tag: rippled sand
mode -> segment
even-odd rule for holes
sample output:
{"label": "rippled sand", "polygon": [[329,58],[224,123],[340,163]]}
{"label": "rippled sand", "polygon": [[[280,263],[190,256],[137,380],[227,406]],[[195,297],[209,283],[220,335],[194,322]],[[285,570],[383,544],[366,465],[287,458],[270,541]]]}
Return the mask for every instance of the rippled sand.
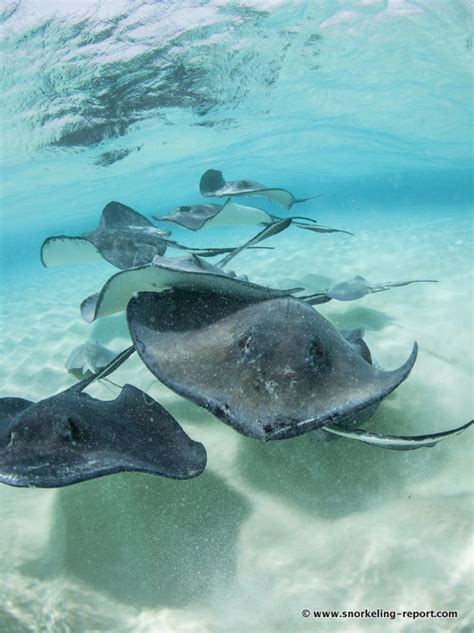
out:
{"label": "rippled sand", "polygon": [[[58,490],[0,489],[2,631],[111,631],[135,633],[189,631],[370,631],[466,632],[472,628],[472,430],[432,448],[411,452],[391,452],[344,440],[318,443],[309,435],[287,441],[265,444],[242,436],[160,385],[134,356],[112,377],[117,383],[131,382],[157,398],[208,451],[208,468],[200,478],[182,483],[140,474],[119,474]],[[237,272],[246,272],[253,281],[284,287],[302,284],[312,291],[359,273],[375,281],[433,277],[441,283],[409,286],[347,304],[332,302],[319,309],[340,328],[364,327],[376,362],[388,369],[402,364],[416,339],[420,345],[419,358],[408,380],[389,397],[366,426],[380,432],[412,434],[441,430],[463,423],[471,417],[472,326],[470,272],[472,239],[470,222],[460,217],[442,217],[433,221],[423,216],[380,222],[346,218],[341,226],[355,231],[355,238],[290,231],[274,239],[275,250],[242,254],[235,262]],[[100,265],[57,270],[35,270],[30,277],[7,281],[2,289],[1,395],[41,399],[75,382],[63,368],[70,350],[86,340],[95,340],[118,351],[130,344],[123,314],[89,325],[80,319],[79,304],[85,296],[97,290],[113,269]],[[457,620],[303,619],[301,612],[306,609],[458,610]],[[118,389],[105,382],[92,390],[97,397],[114,398]]]}

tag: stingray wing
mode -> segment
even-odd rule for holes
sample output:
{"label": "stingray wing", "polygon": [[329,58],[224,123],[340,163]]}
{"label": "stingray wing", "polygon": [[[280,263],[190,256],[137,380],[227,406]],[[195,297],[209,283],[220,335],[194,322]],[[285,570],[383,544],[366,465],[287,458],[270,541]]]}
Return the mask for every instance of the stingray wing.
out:
{"label": "stingray wing", "polygon": [[[105,442],[103,448],[103,463],[100,474],[122,471],[138,471],[175,479],[190,479],[202,473],[206,465],[206,452],[202,443],[193,441],[169,412],[147,394],[127,383],[118,398],[112,402],[100,403],[100,408],[104,410],[102,424],[110,424],[112,432],[118,418],[120,422],[120,436],[117,432],[112,443]],[[93,476],[98,476],[97,471]]]}
{"label": "stingray wing", "polygon": [[327,408],[317,415],[301,421],[296,424],[287,425],[270,434],[266,439],[284,439],[302,434],[308,431],[322,427],[326,429],[326,425],[339,422],[349,417],[354,416],[379,403],[402,383],[408,376],[417,358],[418,346],[414,343],[412,351],[406,362],[399,368],[393,371],[386,371],[374,370],[374,379],[367,384],[363,389],[355,390],[339,403],[331,408]]}
{"label": "stingray wing", "polygon": [[0,434],[4,431],[12,417],[31,406],[34,402],[22,398],[12,397],[5,397],[0,399]]}
{"label": "stingray wing", "polygon": [[[263,187],[258,189],[249,189],[238,194],[239,195],[250,195],[258,197],[263,197],[284,207],[289,210],[296,201],[296,200],[293,194],[287,190],[282,188],[267,188]],[[226,195],[233,195],[229,193]]]}
{"label": "stingray wing", "polygon": [[140,227],[153,227],[153,224],[145,217],[131,208],[116,201],[112,201],[105,206],[102,212],[99,224],[99,230],[112,229],[125,229],[133,226]]}
{"label": "stingray wing", "polygon": [[206,227],[225,226],[229,227],[234,226],[251,225],[272,222],[274,217],[261,208],[242,205],[235,203],[230,197],[223,206],[220,212],[206,223]]}
{"label": "stingray wing", "polygon": [[105,260],[100,252],[90,240],[84,237],[79,237],[60,235],[46,238],[42,245],[40,254],[42,263],[45,267],[90,263]]}
{"label": "stingray wing", "polygon": [[191,230],[196,231],[204,227],[223,210],[223,205],[211,204],[203,204],[201,205],[185,205],[178,207],[170,213],[165,215],[156,215],[152,217],[157,221],[172,222]]}

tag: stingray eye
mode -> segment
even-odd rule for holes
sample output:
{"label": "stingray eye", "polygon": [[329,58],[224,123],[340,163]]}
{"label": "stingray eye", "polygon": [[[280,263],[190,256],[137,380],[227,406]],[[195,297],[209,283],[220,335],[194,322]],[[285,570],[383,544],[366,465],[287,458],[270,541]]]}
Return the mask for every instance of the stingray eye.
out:
{"label": "stingray eye", "polygon": [[310,352],[311,356],[317,357],[321,357],[324,355],[324,351],[320,342],[318,339],[315,339],[311,342],[310,347]]}
{"label": "stingray eye", "polygon": [[180,212],[186,213],[190,211],[191,209],[191,207],[189,206],[180,206],[179,209]]}
{"label": "stingray eye", "polygon": [[15,436],[15,435],[14,431],[10,431],[7,436],[7,448],[11,448],[13,444]]}
{"label": "stingray eye", "polygon": [[250,182],[246,180],[242,180],[240,183],[241,187],[243,188],[247,188],[251,187],[251,183]]}
{"label": "stingray eye", "polygon": [[237,346],[240,352],[244,357],[248,357],[251,353],[251,346],[250,348],[252,338],[252,334],[246,334],[238,339],[237,344]]}
{"label": "stingray eye", "polygon": [[84,439],[78,421],[73,419],[74,418],[69,417],[68,420],[69,428],[70,426],[71,440],[74,442],[78,442]]}
{"label": "stingray eye", "polygon": [[83,438],[79,425],[77,420],[69,416],[65,421],[60,430],[60,435],[62,440],[68,442],[80,442]]}
{"label": "stingray eye", "polygon": [[309,346],[309,359],[310,363],[313,367],[317,367],[321,365],[325,360],[325,351],[322,345],[320,340],[315,338],[311,342]]}

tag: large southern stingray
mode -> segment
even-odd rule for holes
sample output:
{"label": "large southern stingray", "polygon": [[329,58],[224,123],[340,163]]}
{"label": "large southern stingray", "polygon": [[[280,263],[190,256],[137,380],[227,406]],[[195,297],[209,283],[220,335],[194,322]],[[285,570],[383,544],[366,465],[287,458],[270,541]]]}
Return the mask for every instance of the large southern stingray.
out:
{"label": "large southern stingray", "polygon": [[232,296],[223,297],[212,293],[176,289],[160,293],[143,293],[132,299],[126,309],[130,332],[138,353],[147,366],[165,385],[213,413],[217,417],[245,435],[263,440],[286,439],[317,429],[321,429],[385,447],[399,449],[433,445],[438,440],[461,431],[464,427],[445,433],[412,438],[379,436],[358,430],[351,433],[354,421],[358,423],[372,415],[379,403],[407,377],[416,359],[417,347],[415,342],[409,358],[401,367],[392,371],[381,371],[371,364],[368,349],[358,335],[341,335],[331,323],[302,301],[289,297],[250,303],[248,298]]}
{"label": "large southern stingray", "polygon": [[324,303],[332,299],[340,301],[351,301],[356,300],[370,294],[389,290],[396,287],[400,287],[416,283],[437,283],[437,280],[425,279],[414,280],[395,282],[371,282],[358,275],[350,280],[338,283],[329,288],[325,293],[316,293],[305,298],[308,303],[315,304]]}
{"label": "large southern stingray", "polygon": [[43,243],[41,250],[42,263],[46,266],[54,266],[95,261],[104,258],[118,268],[126,268],[147,263],[157,254],[164,254],[168,243],[164,238],[170,235],[170,231],[164,231],[154,226],[143,216],[132,209],[118,202],[109,202],[102,211],[98,227],[93,231],[85,232],[78,236],[67,236],[63,235],[48,237]]}
{"label": "large southern stingray", "polygon": [[229,294],[254,300],[258,300],[285,296],[302,289],[296,288],[285,290],[270,288],[249,282],[246,277],[238,277],[232,272],[225,272],[218,266],[212,264],[195,255],[189,254],[180,258],[155,257],[151,264],[119,272],[109,278],[99,293],[87,297],[81,304],[81,314],[85,321],[92,322],[99,318],[125,310],[128,302],[136,293],[145,291],[158,292],[167,288],[200,289],[207,289],[225,295]]}
{"label": "large southern stingray", "polygon": [[77,378],[84,378],[96,373],[105,368],[113,359],[116,355],[114,352],[99,344],[88,341],[73,349],[66,361],[65,366],[67,370]]}
{"label": "large southern stingray", "polygon": [[286,295],[303,289],[297,288],[286,290],[272,289],[249,282],[246,276],[237,277],[233,271],[223,271],[223,266],[242,251],[286,229],[291,223],[291,219],[284,219],[269,225],[239,247],[234,249],[214,265],[193,254],[178,258],[171,258],[156,256],[151,264],[123,271],[112,276],[105,284],[100,292],[86,298],[81,304],[81,314],[86,322],[124,310],[131,297],[137,292],[150,291],[157,292],[167,288],[177,287],[182,288],[213,288],[215,292],[250,297],[255,300]]}
{"label": "large southern stingray", "polygon": [[243,180],[231,181],[226,182],[221,171],[212,169],[208,169],[202,176],[200,180],[200,193],[206,197],[214,197],[243,196],[241,195],[264,197],[283,206],[288,209],[292,207],[293,204],[307,201],[312,198],[305,198],[297,199],[290,191],[280,188],[270,188],[259,182],[247,179]]}
{"label": "large southern stingray", "polygon": [[265,211],[256,207],[251,207],[238,204],[234,202],[229,198],[224,205],[214,204],[205,204],[183,205],[176,208],[168,214],[152,216],[154,220],[174,223],[194,231],[200,230],[204,227],[208,228],[218,226],[240,226],[246,224],[253,224],[266,223],[272,220],[273,216]]}
{"label": "large southern stingray", "polygon": [[[267,225],[284,219],[262,209],[238,204],[229,198],[224,205],[212,204],[200,204],[179,206],[168,214],[151,216],[158,221],[175,223],[194,231],[204,228],[222,226],[240,226],[248,224],[256,224]],[[320,225],[313,219],[303,216],[291,216],[292,223],[300,228],[322,233],[335,232],[340,232],[352,235],[350,232]]]}
{"label": "large southern stingray", "polygon": [[47,267],[92,262],[104,259],[118,268],[125,269],[150,263],[156,255],[163,255],[168,247],[197,253],[202,256],[212,256],[232,251],[232,248],[212,248],[206,249],[190,248],[175,241],[164,239],[171,234],[154,226],[142,215],[130,208],[118,202],[109,202],[103,210],[97,229],[77,236],[58,235],[46,238],[41,247],[41,258],[43,265]]}
{"label": "large southern stingray", "polygon": [[[202,444],[191,440],[172,416],[152,398],[132,385],[125,385],[117,399],[110,401],[100,401],[82,391],[92,380],[87,379],[58,394],[35,403],[22,398],[0,398],[0,482],[17,487],[59,487],[122,471],[136,471],[178,479],[187,479],[199,475],[206,466],[206,452]],[[134,347],[125,352],[129,356]]]}

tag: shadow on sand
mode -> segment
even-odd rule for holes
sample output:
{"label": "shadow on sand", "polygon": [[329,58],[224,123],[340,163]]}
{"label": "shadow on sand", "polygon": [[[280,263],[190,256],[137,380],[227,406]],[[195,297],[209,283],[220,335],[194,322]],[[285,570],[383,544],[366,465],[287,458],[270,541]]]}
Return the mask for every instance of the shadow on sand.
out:
{"label": "shadow on sand", "polygon": [[352,307],[342,312],[332,312],[328,310],[327,317],[337,329],[342,330],[361,328],[367,330],[380,331],[387,325],[394,322],[394,318],[381,311],[370,308],[362,307]]}
{"label": "shadow on sand", "polygon": [[27,567],[24,572],[45,578],[59,575],[74,576],[96,591],[105,592],[117,600],[136,606],[154,608],[160,607],[181,608],[212,592],[216,584],[228,584],[234,578],[240,527],[248,514],[247,502],[213,473],[206,471],[201,477],[187,481],[174,481],[133,473],[116,475],[61,489],[56,499],[49,545],[43,558]]}
{"label": "shadow on sand", "polygon": [[[432,476],[441,468],[447,454],[442,446],[414,451],[397,451],[382,449],[352,440],[340,438],[330,439],[323,431],[315,431],[302,436],[287,440],[264,443],[242,437],[237,460],[240,473],[246,482],[259,491],[269,493],[298,510],[328,519],[335,519],[357,512],[361,512],[388,502],[403,494],[404,489],[410,482]],[[387,399],[370,419],[362,424],[363,428],[381,433],[406,434],[422,433],[423,429],[414,427],[420,418],[411,406],[401,409],[402,395],[394,394]]]}
{"label": "shadow on sand", "polygon": [[125,312],[120,313],[99,319],[93,323],[90,336],[90,340],[94,340],[104,345],[108,343],[116,337],[130,338]]}

